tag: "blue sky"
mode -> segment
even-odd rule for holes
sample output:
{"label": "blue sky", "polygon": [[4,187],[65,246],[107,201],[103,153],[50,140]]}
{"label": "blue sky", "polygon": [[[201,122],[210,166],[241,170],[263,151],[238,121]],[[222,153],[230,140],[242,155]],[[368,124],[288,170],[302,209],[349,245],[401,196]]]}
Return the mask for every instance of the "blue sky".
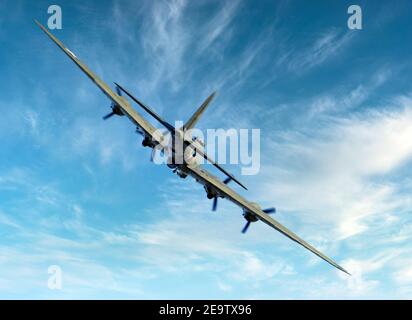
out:
{"label": "blue sky", "polygon": [[[357,1],[363,10],[363,30],[353,31],[347,29],[347,8],[354,1],[87,1],[59,1],[63,11],[63,29],[53,31],[75,54],[107,82],[123,84],[170,121],[186,120],[211,91],[219,90],[218,96],[199,124],[199,128],[261,128],[261,169],[258,175],[240,177],[250,190],[240,193],[265,207],[277,206],[277,219],[348,269],[354,275],[350,278],[263,224],[253,224],[246,236],[239,233],[244,223],[240,209],[222,200],[215,214],[201,186],[190,180],[181,180],[166,168],[149,163],[150,151],[141,147],[132,124],[122,117],[103,122],[100,117],[109,111],[110,102],[33,23],[33,17],[46,25],[48,1],[0,1],[0,89],[0,298],[116,298],[159,299],[202,298],[243,299],[412,298],[411,196],[412,186],[412,75],[410,1]],[[63,290],[47,289],[49,265],[59,265],[63,272]],[[236,175],[240,168],[230,167]]]}

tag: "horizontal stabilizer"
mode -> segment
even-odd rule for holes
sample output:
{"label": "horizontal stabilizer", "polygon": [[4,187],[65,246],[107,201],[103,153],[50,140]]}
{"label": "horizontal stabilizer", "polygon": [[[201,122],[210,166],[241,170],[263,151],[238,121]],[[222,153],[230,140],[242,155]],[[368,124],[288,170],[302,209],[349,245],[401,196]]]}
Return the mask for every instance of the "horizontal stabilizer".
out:
{"label": "horizontal stabilizer", "polygon": [[213,92],[202,104],[196,111],[188,121],[184,124],[183,128],[184,130],[188,130],[194,127],[199,120],[201,116],[208,106],[213,99],[216,94],[216,92]]}

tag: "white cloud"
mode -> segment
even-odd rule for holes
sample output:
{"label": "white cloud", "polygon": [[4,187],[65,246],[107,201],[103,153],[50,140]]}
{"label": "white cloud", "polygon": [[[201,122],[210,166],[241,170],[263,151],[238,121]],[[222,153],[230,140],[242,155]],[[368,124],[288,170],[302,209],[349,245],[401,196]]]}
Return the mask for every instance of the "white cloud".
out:
{"label": "white cloud", "polygon": [[412,283],[412,267],[409,266],[409,267],[404,268],[395,273],[395,280],[400,283],[403,284],[408,283]]}
{"label": "white cloud", "polygon": [[230,274],[232,278],[238,281],[244,281],[254,283],[261,281],[267,281],[272,279],[277,276],[282,275],[293,275],[293,267],[284,263],[282,260],[278,259],[271,261],[267,257],[263,260],[258,258],[254,253],[250,252],[242,252],[237,258],[235,263],[236,267]]}
{"label": "white cloud", "polygon": [[217,285],[220,290],[224,292],[231,292],[233,288],[232,286],[226,283],[219,281],[218,281]]}
{"label": "white cloud", "polygon": [[369,259],[359,260],[354,259],[350,259],[345,261],[345,265],[351,272],[352,276],[344,278],[340,275],[347,283],[348,289],[353,291],[356,294],[364,294],[370,293],[380,285],[380,278],[375,276],[373,278],[373,274],[379,271],[389,262],[399,254],[399,252],[393,251],[389,251],[385,250],[385,252],[379,254]]}
{"label": "white cloud", "polygon": [[[302,225],[319,223],[324,226],[334,225],[333,231],[336,237],[342,239],[368,230],[368,219],[374,216],[381,216],[402,206],[407,199],[398,195],[399,185],[391,181],[385,181],[385,177],[412,159],[412,106],[399,108],[395,111],[371,111],[347,118],[330,118],[323,128],[317,128],[316,132],[309,128],[302,128],[297,132],[289,132],[283,135],[283,141],[269,142],[267,146],[267,155],[274,154],[270,167],[261,171],[265,175],[270,177],[270,181],[257,188],[263,199],[275,198],[281,210],[299,212],[299,220]],[[335,238],[329,231],[328,238]]]}
{"label": "white cloud", "polygon": [[[87,299],[99,297],[102,298],[115,297],[137,297],[142,296],[143,292],[139,285],[138,281],[130,282],[130,279],[135,279],[121,270],[116,270],[103,264],[83,256],[76,252],[71,254],[69,251],[58,248],[49,247],[46,242],[40,243],[36,241],[33,243],[38,247],[32,247],[30,251],[24,250],[20,248],[0,247],[3,254],[0,258],[0,270],[2,273],[4,281],[0,282],[1,286],[1,292],[3,297],[12,297],[16,294],[21,297],[42,299],[67,299],[80,298]],[[47,286],[47,282],[49,275],[47,271],[48,265],[58,265],[62,271],[62,290],[49,290]],[[27,297],[27,292],[31,290],[36,293]]]}

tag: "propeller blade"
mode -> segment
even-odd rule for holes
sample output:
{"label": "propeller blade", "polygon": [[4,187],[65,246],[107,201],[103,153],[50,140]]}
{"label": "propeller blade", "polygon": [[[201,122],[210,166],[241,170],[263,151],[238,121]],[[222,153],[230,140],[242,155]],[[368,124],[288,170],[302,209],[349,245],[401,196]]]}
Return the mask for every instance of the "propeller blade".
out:
{"label": "propeller blade", "polygon": [[108,119],[114,115],[116,114],[112,111],[113,112],[111,112],[108,114],[104,116],[103,115],[103,120],[107,120]]}
{"label": "propeller blade", "polygon": [[276,211],[276,210],[273,206],[272,208],[268,208],[263,210],[262,211],[268,214],[275,213]]}
{"label": "propeller blade", "polygon": [[243,229],[242,230],[243,235],[245,232],[246,234],[246,232],[248,229],[251,223],[249,220],[245,225]]}
{"label": "propeller blade", "polygon": [[136,133],[140,134],[140,135],[144,136],[144,132],[138,127],[136,127]]}
{"label": "propeller blade", "polygon": [[155,152],[155,148],[153,148],[151,154],[150,161],[153,162],[154,160]]}
{"label": "propeller blade", "polygon": [[122,96],[122,92],[118,85],[116,83],[116,91],[119,96]]}
{"label": "propeller blade", "polygon": [[229,182],[233,180],[232,177],[230,177],[226,178],[223,182],[224,184],[228,184]]}
{"label": "propeller blade", "polygon": [[212,211],[216,211],[217,207],[218,198],[215,196],[213,199]]}

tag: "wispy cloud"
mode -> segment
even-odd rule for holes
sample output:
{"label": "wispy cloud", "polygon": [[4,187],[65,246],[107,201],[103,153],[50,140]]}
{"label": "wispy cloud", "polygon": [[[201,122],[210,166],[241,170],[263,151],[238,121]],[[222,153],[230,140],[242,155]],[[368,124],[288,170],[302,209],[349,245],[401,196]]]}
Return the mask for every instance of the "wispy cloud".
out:
{"label": "wispy cloud", "polygon": [[321,64],[337,54],[350,42],[354,35],[353,33],[339,31],[335,29],[331,29],[323,34],[318,38],[309,46],[305,48],[300,48],[302,47],[291,49],[277,62],[282,64],[285,63],[289,71],[292,71],[301,74],[316,66]]}
{"label": "wispy cloud", "polygon": [[[411,297],[410,259],[412,184],[409,174],[411,159],[412,95],[403,95],[402,89],[410,90],[409,72],[408,47],[401,44],[393,50],[393,36],[399,28],[383,28],[377,20],[364,31],[353,33],[346,30],[345,21],[331,29],[335,16],[339,22],[344,13],[339,9],[329,11],[331,16],[314,24],[307,10],[296,10],[292,2],[260,3],[234,1],[190,2],[186,0],[112,2],[112,6],[98,4],[75,5],[65,15],[72,27],[56,32],[78,56],[108,83],[114,80],[122,83],[159,111],[165,105],[173,116],[189,114],[214,89],[221,93],[201,123],[211,127],[230,123],[235,127],[262,128],[262,169],[260,175],[248,178],[246,198],[266,206],[276,206],[278,220],[351,271],[353,276],[348,278],[263,223],[254,223],[247,235],[239,233],[244,224],[241,210],[227,201],[219,201],[219,212],[214,213],[202,187],[190,179],[180,180],[164,168],[145,167],[149,150],[140,148],[132,124],[123,117],[103,123],[100,117],[109,110],[110,102],[40,33],[31,33],[25,11],[37,12],[41,3],[17,4],[18,15],[1,18],[0,40],[18,50],[2,50],[6,71],[1,74],[6,87],[0,106],[4,111],[0,121],[1,156],[0,171],[0,293],[2,297],[37,298],[334,298]],[[59,292],[47,289],[47,265],[58,264],[63,268],[63,290]],[[368,69],[361,57],[349,61],[350,53],[377,57]],[[28,37],[19,42],[12,38],[13,30],[27,27]],[[12,1],[1,1],[1,9],[16,8]],[[383,51],[372,51],[370,44],[378,40]],[[383,67],[388,65],[403,72],[399,77]],[[25,55],[27,45],[37,54]],[[396,96],[392,99],[385,95],[389,91]],[[357,33],[363,41],[354,41]]]}
{"label": "wispy cloud", "polygon": [[166,2],[156,2],[151,9],[151,12],[144,24],[142,42],[145,55],[150,58],[151,64],[151,76],[147,83],[147,89],[151,90],[157,87],[161,81],[167,80],[171,84],[173,88],[177,88],[181,85],[180,80],[184,67],[182,63],[186,50],[188,39],[183,23],[184,13],[187,3],[185,0],[174,0]]}
{"label": "wispy cloud", "polygon": [[365,102],[370,96],[372,94],[390,79],[391,75],[391,71],[388,69],[382,69],[375,73],[365,83],[361,83],[355,86],[350,91],[339,89],[331,90],[329,89],[327,94],[323,94],[316,97],[313,101],[309,103],[309,108],[308,112],[310,117],[320,115],[318,114],[333,113],[342,113],[351,110],[355,110]]}
{"label": "wispy cloud", "polygon": [[10,227],[17,228],[17,229],[21,227],[20,226],[15,220],[10,217],[10,215],[6,214],[5,214],[0,211],[0,224],[2,224]]}
{"label": "wispy cloud", "polygon": [[373,277],[372,274],[375,274],[381,270],[390,262],[400,254],[400,250],[385,250],[385,251],[376,255],[371,258],[363,260],[350,259],[345,261],[345,265],[350,269],[352,273],[352,277],[348,277],[344,280],[348,283],[348,289],[353,291],[356,295],[363,295],[372,293],[381,283],[377,276]]}
{"label": "wispy cloud", "polygon": [[[229,34],[230,32],[228,28],[232,21],[235,17],[239,7],[241,1],[235,0],[233,1],[225,1],[222,6],[218,9],[218,13],[208,22],[203,32],[203,36],[200,41],[198,45],[198,50],[201,54],[206,50],[207,52],[214,51],[209,49],[219,38],[223,33]],[[227,41],[227,37],[225,40]]]}
{"label": "wispy cloud", "polygon": [[273,35],[273,29],[269,27],[260,34],[255,37],[255,39],[239,52],[238,56],[234,59],[231,65],[226,67],[217,74],[214,74],[214,78],[210,82],[217,88],[225,89],[225,92],[234,92],[245,84],[252,75],[259,70],[267,56],[265,56],[265,50],[270,46]]}

